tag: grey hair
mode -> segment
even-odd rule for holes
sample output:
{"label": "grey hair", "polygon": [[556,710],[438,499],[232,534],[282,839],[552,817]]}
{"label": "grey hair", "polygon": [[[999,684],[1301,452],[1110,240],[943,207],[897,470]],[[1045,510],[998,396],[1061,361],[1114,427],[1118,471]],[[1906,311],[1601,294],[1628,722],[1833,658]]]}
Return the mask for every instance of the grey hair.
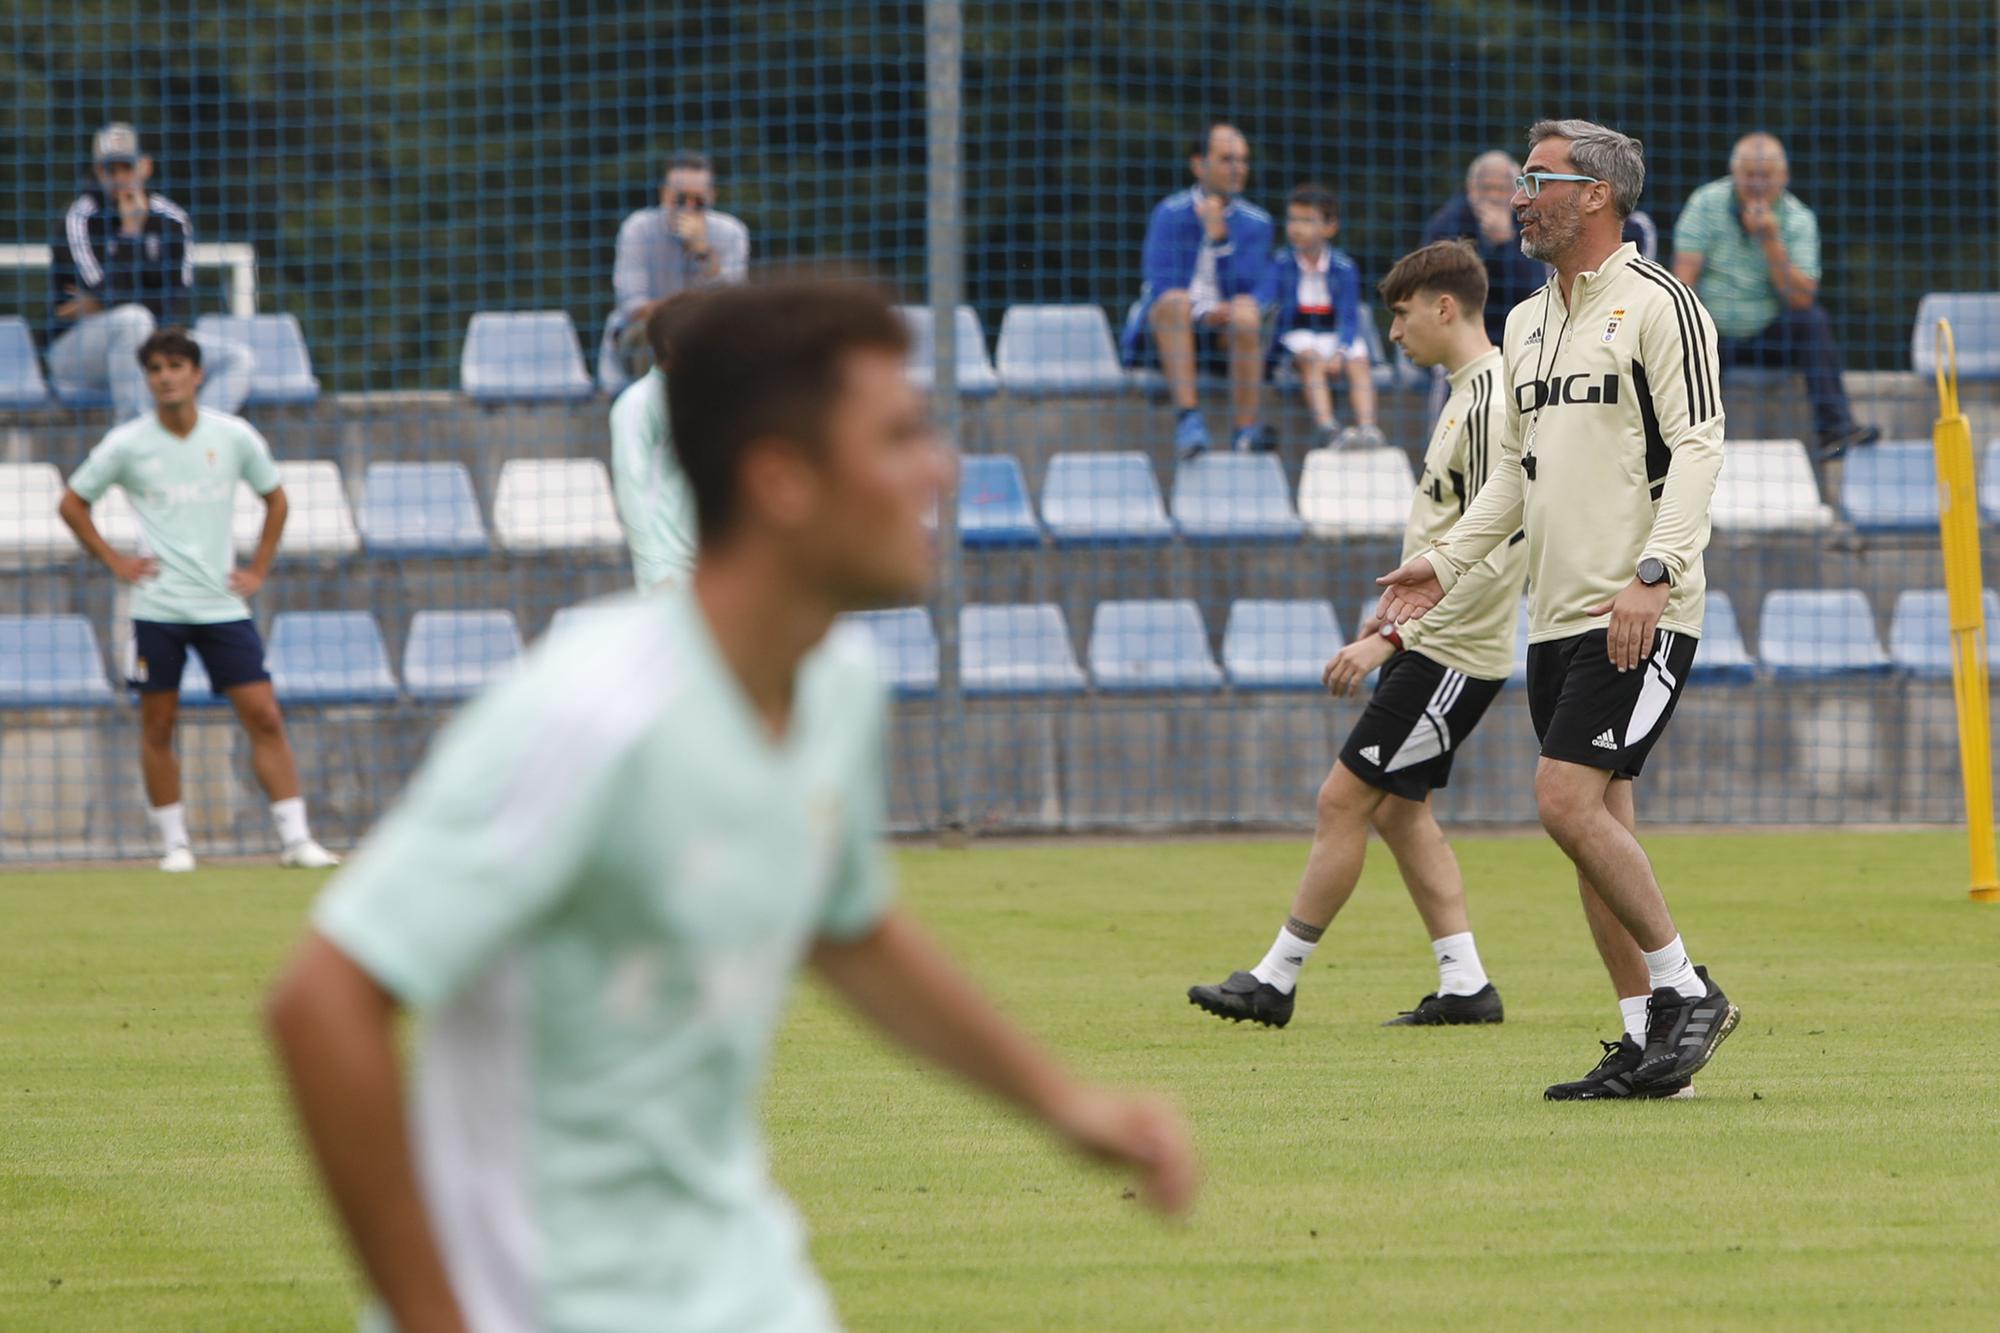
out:
{"label": "grey hair", "polygon": [[1484,171],[1501,168],[1509,177],[1519,175],[1520,163],[1504,150],[1494,149],[1478,154],[1467,167],[1466,184],[1469,190]]}
{"label": "grey hair", "polygon": [[1751,160],[1773,160],[1781,167],[1788,166],[1786,153],[1782,143],[1776,136],[1768,132],[1758,131],[1743,135],[1733,147],[1730,159],[1731,171]]}
{"label": "grey hair", "polygon": [[1529,130],[1530,148],[1552,138],[1569,141],[1571,159],[1578,172],[1605,182],[1610,187],[1614,209],[1622,220],[1635,210],[1644,186],[1645,170],[1643,146],[1639,139],[1582,119],[1546,119],[1535,123]]}

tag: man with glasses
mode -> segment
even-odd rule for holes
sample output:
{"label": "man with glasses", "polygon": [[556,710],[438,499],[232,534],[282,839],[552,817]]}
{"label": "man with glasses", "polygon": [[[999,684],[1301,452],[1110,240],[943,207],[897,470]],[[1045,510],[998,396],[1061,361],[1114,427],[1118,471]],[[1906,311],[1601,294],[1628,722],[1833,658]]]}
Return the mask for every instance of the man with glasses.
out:
{"label": "man with glasses", "polygon": [[1826,311],[1816,302],[1821,276],[1819,233],[1814,212],[1788,191],[1788,163],[1782,143],[1769,133],[1752,133],[1737,141],[1730,158],[1730,175],[1695,189],[1680,215],[1674,233],[1676,277],[1695,288],[1716,319],[1723,369],[1744,365],[1795,371],[1806,378],[1818,454],[1824,461],[1879,440],[1881,428],[1857,424],[1844,389],[1840,356]]}
{"label": "man with glasses", "polygon": [[1542,824],[1575,865],[1586,917],[1615,988],[1625,1029],[1588,1076],[1545,1090],[1552,1101],[1680,1096],[1739,1020],[1738,1010],[1688,954],[1636,832],[1633,783],[1671,715],[1691,667],[1703,621],[1709,510],[1722,456],[1724,421],[1717,381],[1714,326],[1692,291],[1620,237],[1644,184],[1640,141],[1586,120],[1537,122],[1512,204],[1527,255],[1555,266],[1555,278],[1510,314],[1504,347],[1509,435],[1492,477],[1448,533],[1384,578],[1380,617],[1393,625],[1422,616],[1497,546],[1526,529],[1530,585],[1529,703],[1541,750],[1535,780]]}
{"label": "man with glasses", "polygon": [[599,357],[599,384],[614,395],[650,367],[644,332],[648,315],[658,303],[684,289],[745,280],[750,252],[750,232],[741,219],[715,208],[717,196],[713,163],[705,153],[680,149],[669,157],[657,207],[639,209],[627,217],[618,234],[613,278],[616,306],[606,322]]}

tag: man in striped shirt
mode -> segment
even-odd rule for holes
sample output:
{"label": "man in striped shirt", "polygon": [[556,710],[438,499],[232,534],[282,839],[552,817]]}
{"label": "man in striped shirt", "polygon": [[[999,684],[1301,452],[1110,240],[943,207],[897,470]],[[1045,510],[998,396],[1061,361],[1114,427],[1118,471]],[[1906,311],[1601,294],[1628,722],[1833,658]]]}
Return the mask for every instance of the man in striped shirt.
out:
{"label": "man in striped shirt", "polygon": [[[93,138],[94,186],[71,202],[52,248],[48,366],[59,393],[66,397],[108,391],[118,423],[140,416],[152,405],[137,351],[158,328],[187,323],[194,285],[193,228],[187,212],[167,196],[148,190],[154,166],[131,125],[116,121],[101,128]],[[197,332],[205,375],[199,397],[200,407],[235,414],[249,395],[253,365],[251,349],[239,343]]]}
{"label": "man in striped shirt", "polygon": [[1588,121],[1541,121],[1529,131],[1532,149],[1513,200],[1526,253],[1555,267],[1555,278],[1511,313],[1504,343],[1510,436],[1492,477],[1450,532],[1383,578],[1382,619],[1398,624],[1426,614],[1494,548],[1526,529],[1531,590],[1528,689],[1541,752],[1535,784],[1541,821],[1576,866],[1585,912],[1619,997],[1625,1032],[1586,1078],[1547,1089],[1551,1100],[1676,1096],[1738,1022],[1738,1010],[1689,956],[1636,834],[1632,784],[1669,719],[1688,675],[1702,626],[1710,502],[1722,459],[1723,423],[1712,321],[1690,290],[1620,236],[1644,183],[1640,141]]}
{"label": "man in striped shirt", "polygon": [[[1438,989],[1390,1024],[1422,1026],[1501,1022],[1502,1004],[1481,963],[1467,915],[1462,875],[1432,811],[1431,793],[1446,785],[1454,755],[1501,690],[1511,670],[1527,548],[1516,538],[1477,562],[1434,616],[1399,632],[1374,620],[1327,665],[1324,678],[1330,693],[1346,696],[1379,668],[1375,690],[1318,796],[1315,839],[1287,919],[1262,963],[1221,983],[1190,988],[1190,1002],[1219,1017],[1283,1027],[1292,1015],[1300,970],[1357,885],[1371,826],[1388,842],[1431,940],[1439,975]],[[1419,365],[1440,367],[1453,390],[1430,441],[1405,536],[1405,556],[1427,549],[1457,521],[1489,475],[1507,419],[1502,359],[1486,334],[1482,316],[1488,277],[1469,243],[1448,240],[1426,246],[1398,262],[1379,287],[1394,317],[1391,336]]]}

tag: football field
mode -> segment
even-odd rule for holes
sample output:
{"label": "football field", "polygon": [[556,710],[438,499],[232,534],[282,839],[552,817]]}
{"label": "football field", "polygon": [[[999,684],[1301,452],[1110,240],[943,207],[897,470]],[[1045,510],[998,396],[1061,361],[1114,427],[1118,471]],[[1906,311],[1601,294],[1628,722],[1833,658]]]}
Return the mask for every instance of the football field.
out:
{"label": "football field", "polygon": [[[1541,1087],[1586,1071],[1617,1017],[1558,853],[1538,836],[1459,839],[1482,954],[1508,1005],[1502,1028],[1422,1030],[1376,1026],[1435,985],[1431,955],[1383,848],[1303,978],[1298,1016],[1283,1033],[1226,1025],[1189,1007],[1184,989],[1256,962],[1282,918],[1304,849],[1293,840],[1075,842],[900,853],[905,896],[1012,1013],[1094,1075],[1168,1090],[1194,1119],[1209,1180],[1192,1218],[1165,1226],[1139,1210],[1118,1178],[1078,1166],[1029,1129],[883,1049],[808,985],[786,1025],[766,1106],[776,1170],[810,1221],[818,1260],[854,1329],[1177,1329],[1402,1326],[1995,1327],[2000,1311],[2000,910],[1966,903],[1962,840],[1941,833],[1654,835],[1648,842],[1692,949],[1743,1008],[1744,1021],[1685,1103],[1546,1105]],[[173,880],[144,869],[0,874],[0,1329],[310,1329],[350,1327],[358,1292],[290,1135],[255,1021],[259,993],[297,930],[316,877],[228,866]]]}

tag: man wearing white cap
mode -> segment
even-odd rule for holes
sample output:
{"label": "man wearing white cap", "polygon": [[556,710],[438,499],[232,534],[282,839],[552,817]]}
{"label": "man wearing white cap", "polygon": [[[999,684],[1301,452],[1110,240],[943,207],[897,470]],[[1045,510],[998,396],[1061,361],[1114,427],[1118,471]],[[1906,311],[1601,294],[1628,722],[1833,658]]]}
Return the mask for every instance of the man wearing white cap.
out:
{"label": "man wearing white cap", "polygon": [[[172,200],[147,188],[154,167],[131,124],[114,121],[97,131],[92,141],[94,184],[71,202],[53,246],[49,368],[60,394],[110,391],[116,420],[126,421],[149,409],[150,401],[135,352],[158,327],[190,323],[194,276],[192,224],[186,212]],[[207,375],[199,397],[202,406],[231,413],[239,411],[250,389],[253,359],[249,348],[233,341],[200,335]]]}

